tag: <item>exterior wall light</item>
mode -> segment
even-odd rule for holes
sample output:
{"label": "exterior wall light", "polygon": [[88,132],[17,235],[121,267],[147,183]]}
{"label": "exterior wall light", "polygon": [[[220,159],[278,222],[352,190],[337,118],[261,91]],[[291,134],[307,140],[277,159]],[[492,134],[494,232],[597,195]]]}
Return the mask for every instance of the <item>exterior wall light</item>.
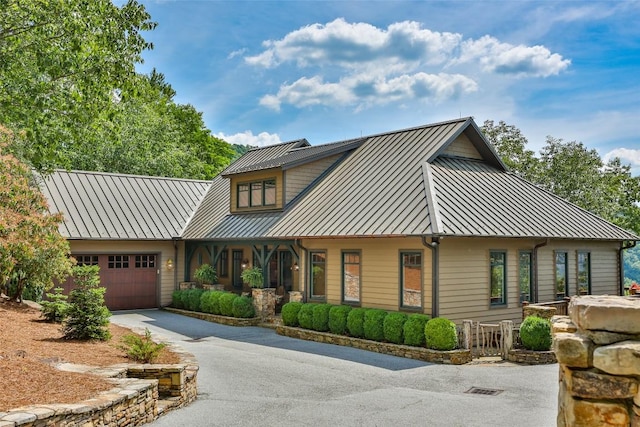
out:
{"label": "exterior wall light", "polygon": [[173,270],[174,266],[174,263],[172,258],[169,258],[166,262],[166,268],[169,270]]}
{"label": "exterior wall light", "polygon": [[243,259],[241,266],[242,269],[246,269],[248,267],[249,261],[247,259]]}
{"label": "exterior wall light", "polygon": [[299,269],[299,266],[297,262],[293,264],[292,269],[294,271],[299,271],[300,267]]}

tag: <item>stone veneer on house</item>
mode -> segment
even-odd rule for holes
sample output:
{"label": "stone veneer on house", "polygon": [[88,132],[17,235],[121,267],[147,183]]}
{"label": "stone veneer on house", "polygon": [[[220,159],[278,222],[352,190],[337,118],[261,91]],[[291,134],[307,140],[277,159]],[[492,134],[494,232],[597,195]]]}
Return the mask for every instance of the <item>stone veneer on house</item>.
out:
{"label": "stone veneer on house", "polygon": [[572,297],[569,307],[569,316],[556,316],[552,319],[554,340],[554,349],[560,368],[560,380],[557,425],[561,427],[598,427],[605,426],[640,427],[640,297],[590,296]]}

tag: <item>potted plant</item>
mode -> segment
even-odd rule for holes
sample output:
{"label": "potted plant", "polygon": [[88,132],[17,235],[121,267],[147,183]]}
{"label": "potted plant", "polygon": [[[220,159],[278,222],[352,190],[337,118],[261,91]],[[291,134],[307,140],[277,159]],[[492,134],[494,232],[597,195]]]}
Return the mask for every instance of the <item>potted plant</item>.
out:
{"label": "potted plant", "polygon": [[250,286],[251,288],[256,289],[263,288],[264,284],[264,277],[261,268],[257,267],[251,267],[253,268],[248,268],[241,272],[241,276],[242,280]]}
{"label": "potted plant", "polygon": [[218,280],[217,273],[214,267],[209,264],[204,264],[198,267],[194,273],[195,280],[199,282],[203,287],[208,289]]}

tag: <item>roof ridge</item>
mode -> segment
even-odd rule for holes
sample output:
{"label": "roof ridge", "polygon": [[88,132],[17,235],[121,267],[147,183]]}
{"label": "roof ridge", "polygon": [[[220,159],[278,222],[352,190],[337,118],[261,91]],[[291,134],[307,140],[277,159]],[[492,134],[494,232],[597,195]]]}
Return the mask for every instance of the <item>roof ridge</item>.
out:
{"label": "roof ridge", "polygon": [[149,175],[130,174],[113,172],[97,171],[74,170],[58,169],[54,169],[53,173],[70,173],[80,175],[92,175],[111,176],[115,176],[125,178],[150,179],[159,180],[181,181],[186,182],[193,182],[210,183],[211,180],[186,178],[168,177]]}
{"label": "roof ridge", "polygon": [[[271,144],[263,146],[259,146],[250,148],[247,152],[257,151],[270,148],[287,145],[293,145],[301,143],[305,143],[310,144],[307,146],[311,146],[311,145],[306,138],[300,138],[300,139],[283,142],[282,142],[275,144]],[[305,148],[303,147],[297,147],[300,148]]]}

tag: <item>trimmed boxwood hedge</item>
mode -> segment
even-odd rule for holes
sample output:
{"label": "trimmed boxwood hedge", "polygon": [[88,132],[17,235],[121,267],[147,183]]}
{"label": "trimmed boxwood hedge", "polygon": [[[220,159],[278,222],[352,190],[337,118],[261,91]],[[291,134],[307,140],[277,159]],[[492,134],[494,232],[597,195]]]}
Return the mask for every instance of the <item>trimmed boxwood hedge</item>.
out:
{"label": "trimmed boxwood hedge", "polygon": [[185,307],[189,310],[194,311],[200,311],[200,297],[205,291],[201,289],[189,289],[183,297],[183,303]]}
{"label": "trimmed boxwood hedge", "polygon": [[404,343],[405,345],[416,346],[425,346],[425,324],[429,321],[430,317],[424,314],[415,313],[409,315],[403,327]]}
{"label": "trimmed boxwood hedge", "polygon": [[232,305],[232,312],[234,317],[239,318],[253,318],[255,315],[255,311],[252,298],[245,296],[239,296],[234,299]]}
{"label": "trimmed boxwood hedge", "polygon": [[520,338],[523,346],[527,349],[537,351],[548,351],[551,347],[552,342],[551,325],[549,320],[534,316],[530,316],[525,318],[520,327]]}
{"label": "trimmed boxwood hedge", "polygon": [[349,313],[353,308],[349,306],[342,305],[340,306],[332,306],[329,312],[329,329],[332,333],[340,335],[344,335],[347,331],[347,318]]}
{"label": "trimmed boxwood hedge", "polygon": [[222,291],[205,291],[201,297],[201,308],[202,312],[216,315],[220,315],[220,303],[219,305],[220,297],[225,293]]}
{"label": "trimmed boxwood hedge", "polygon": [[363,308],[354,308],[348,313],[347,320],[347,329],[349,333],[352,337],[360,338],[364,338],[364,316],[367,309]]}
{"label": "trimmed boxwood hedge", "polygon": [[397,344],[403,344],[403,327],[407,319],[407,315],[404,313],[396,312],[392,312],[385,317],[383,321],[383,331],[384,339],[389,342]]}
{"label": "trimmed boxwood hedge", "polygon": [[304,304],[300,309],[298,316],[298,320],[300,327],[307,329],[313,329],[313,314],[314,304]]}
{"label": "trimmed boxwood hedge", "polygon": [[426,346],[431,349],[438,350],[452,350],[456,348],[458,343],[456,326],[453,322],[445,318],[433,318],[426,323],[425,330],[425,334]]}
{"label": "trimmed boxwood hedge", "polygon": [[314,330],[320,332],[324,332],[329,331],[329,312],[333,305],[324,303],[322,304],[315,304],[315,307],[313,307],[312,320],[312,325]]}
{"label": "trimmed boxwood hedge", "polygon": [[364,316],[364,337],[367,339],[377,341],[384,341],[384,319],[389,314],[385,311],[380,309],[366,309]]}
{"label": "trimmed boxwood hedge", "polygon": [[224,316],[233,317],[233,301],[239,296],[233,293],[224,293],[219,300],[220,310],[220,314]]}
{"label": "trimmed boxwood hedge", "polygon": [[184,308],[184,305],[182,301],[182,297],[184,293],[183,291],[179,290],[175,290],[172,294],[172,301],[171,306],[175,308],[182,309]]}
{"label": "trimmed boxwood hedge", "polygon": [[286,326],[295,327],[299,326],[298,318],[298,314],[303,304],[302,302],[288,302],[282,306],[281,314],[283,323]]}

